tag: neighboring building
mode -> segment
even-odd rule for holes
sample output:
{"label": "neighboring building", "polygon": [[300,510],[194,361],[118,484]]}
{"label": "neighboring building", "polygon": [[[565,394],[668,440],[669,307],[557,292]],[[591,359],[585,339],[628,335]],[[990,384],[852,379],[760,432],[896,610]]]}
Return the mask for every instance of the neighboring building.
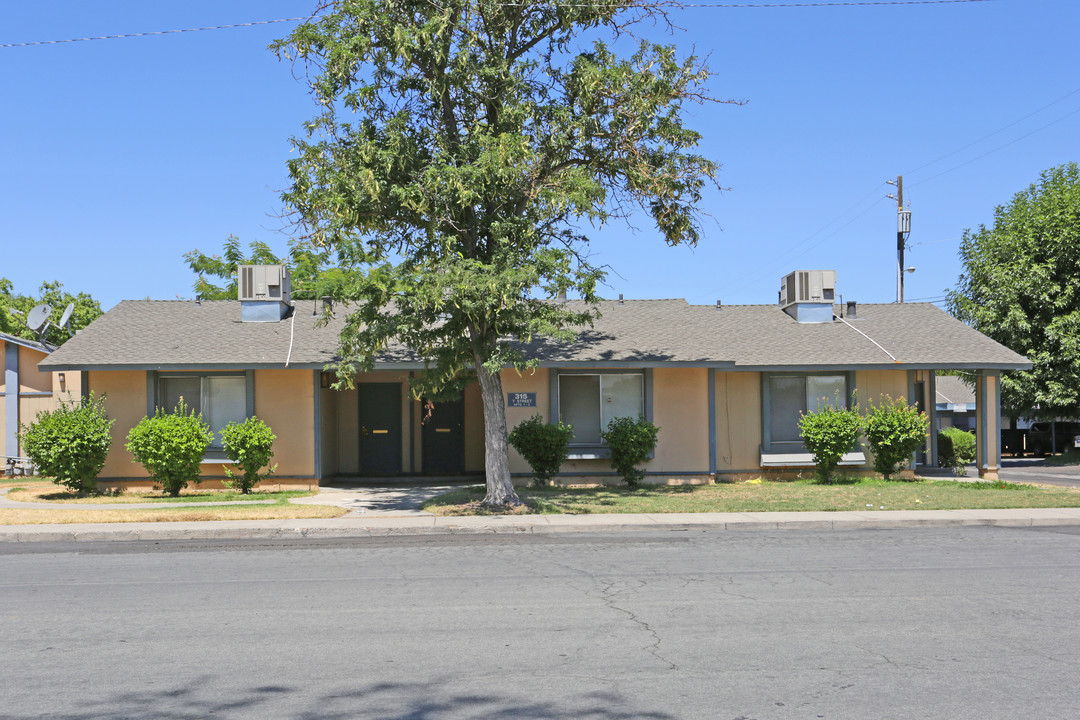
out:
{"label": "neighboring building", "polygon": [[[510,427],[534,414],[574,424],[575,436],[562,478],[601,480],[613,476],[598,432],[612,417],[643,414],[662,428],[654,457],[646,464],[649,482],[673,482],[760,476],[764,472],[789,472],[813,466],[796,430],[799,415],[824,401],[865,404],[886,395],[904,398],[935,414],[934,383],[936,370],[963,369],[975,373],[982,410],[978,430],[980,474],[994,477],[999,461],[998,387],[1000,370],[1031,367],[1027,360],[928,304],[833,305],[834,274],[821,271],[786,277],[781,306],[693,306],[680,299],[603,301],[600,319],[571,344],[539,339],[524,349],[540,363],[533,371],[502,373]],[[333,360],[347,311],[341,307],[327,326],[317,324],[320,307],[313,301],[288,302],[288,274],[269,287],[278,296],[253,296],[242,267],[240,289],[244,301],[123,301],[40,364],[50,371],[82,372],[85,388],[107,396],[106,409],[115,420],[113,446],[101,478],[118,486],[146,478],[123,447],[127,431],[157,406],[172,407],[182,395],[217,431],[228,422],[256,414],[276,431],[276,482],[304,486],[334,477],[480,473],[484,463],[483,417],[478,387],[469,386],[460,401],[436,404],[429,419],[423,403],[409,398],[408,379],[425,368],[407,348],[391,347],[379,358],[374,371],[357,375],[355,389],[334,391],[324,367]],[[220,448],[207,455],[205,476],[224,477]],[[869,459],[856,451],[845,458],[846,466],[870,469]],[[511,470],[524,479],[529,467],[512,452]],[[929,433],[925,454],[934,465],[936,435]]]}
{"label": "neighboring building", "polygon": [[0,414],[0,438],[3,460],[0,464],[0,473],[9,473],[16,467],[21,468],[25,466],[19,435],[19,424],[31,424],[40,411],[54,409],[62,399],[80,399],[81,390],[79,374],[70,372],[51,372],[38,367],[39,363],[55,350],[54,346],[17,337],[0,332],[0,347],[4,360],[4,373],[0,381],[0,403],[2,407]]}
{"label": "neighboring building", "polygon": [[939,421],[937,428],[955,427],[961,429],[974,432],[977,423],[975,391],[960,377],[954,376],[937,375],[936,380],[936,403],[937,417]]}

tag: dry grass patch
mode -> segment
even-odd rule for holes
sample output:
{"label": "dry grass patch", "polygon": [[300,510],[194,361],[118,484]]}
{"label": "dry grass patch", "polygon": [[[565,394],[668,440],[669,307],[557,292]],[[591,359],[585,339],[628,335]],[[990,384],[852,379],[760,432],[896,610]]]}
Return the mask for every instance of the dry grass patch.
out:
{"label": "dry grass patch", "polygon": [[29,484],[25,483],[17,485],[18,489],[10,490],[7,495],[10,500],[22,502],[43,502],[63,504],[101,504],[170,503],[260,501],[305,497],[318,494],[314,491],[271,491],[255,490],[247,495],[230,490],[207,490],[189,489],[181,492],[178,497],[171,497],[153,489],[128,490],[118,493],[105,492],[101,494],[82,495],[46,482]]}
{"label": "dry grass patch", "polygon": [[[781,482],[758,481],[702,486],[649,486],[636,489],[604,487],[588,489],[549,488],[545,489],[519,489],[519,495],[528,508],[525,512],[548,514],[759,512],[982,509],[1080,507],[1080,490],[1003,483],[927,480],[886,482],[874,477],[839,484],[822,485],[809,481]],[[424,509],[437,515],[477,515],[477,506],[483,495],[483,488],[465,488],[437,497],[424,504]]]}
{"label": "dry grass patch", "polygon": [[347,512],[344,508],[334,506],[300,505],[283,503],[272,505],[246,505],[197,507],[100,510],[21,509],[0,508],[0,525],[40,524],[108,523],[153,522],[179,522],[235,520],[294,519],[327,518],[339,517]]}

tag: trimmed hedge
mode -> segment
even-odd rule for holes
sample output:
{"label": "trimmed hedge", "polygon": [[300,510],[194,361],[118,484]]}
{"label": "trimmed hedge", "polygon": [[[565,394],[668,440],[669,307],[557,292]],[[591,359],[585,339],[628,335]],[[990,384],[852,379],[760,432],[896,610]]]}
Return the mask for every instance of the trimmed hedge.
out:
{"label": "trimmed hedge", "polygon": [[96,479],[104,465],[111,443],[111,428],[115,421],[108,418],[103,408],[104,396],[97,397],[92,393],[80,403],[61,403],[55,410],[38,412],[34,422],[27,426],[20,424],[23,449],[40,474],[52,477],[54,483],[65,486],[79,493],[93,492],[96,488]]}
{"label": "trimmed hedge", "polygon": [[541,415],[537,414],[520,423],[512,429],[508,436],[509,443],[526,460],[533,472],[535,486],[540,487],[546,486],[558,473],[561,466],[567,459],[569,442],[573,436],[573,427],[560,422],[555,424],[546,423]]}

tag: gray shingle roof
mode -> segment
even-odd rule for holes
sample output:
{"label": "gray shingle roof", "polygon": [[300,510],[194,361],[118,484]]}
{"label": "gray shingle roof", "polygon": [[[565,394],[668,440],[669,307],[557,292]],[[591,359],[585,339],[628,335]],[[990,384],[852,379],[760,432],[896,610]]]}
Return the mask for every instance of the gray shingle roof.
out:
{"label": "gray shingle roof", "polygon": [[976,402],[975,392],[960,377],[952,376],[938,376],[935,383],[936,387],[936,403],[941,403],[953,405],[960,404],[974,406]]}
{"label": "gray shingle roof", "polygon": [[0,332],[0,340],[32,349],[48,354],[55,350],[54,346],[43,343],[37,341],[27,340],[23,338],[5,333]]}
{"label": "gray shingle roof", "polygon": [[[524,349],[544,364],[643,365],[677,364],[723,366],[747,369],[838,367],[896,367],[898,363],[911,367],[1011,369],[1030,366],[1026,359],[968,327],[929,303],[859,305],[858,318],[846,323],[800,324],[772,304],[716,307],[690,305],[683,300],[625,300],[600,303],[601,318],[572,344],[537,340]],[[74,337],[40,365],[57,369],[284,367],[287,356],[290,366],[318,368],[333,360],[345,314],[340,310],[328,326],[317,327],[313,301],[296,301],[293,316],[278,323],[240,323],[240,303],[233,301],[123,301]],[[405,348],[393,348],[379,361],[386,366],[420,366]]]}

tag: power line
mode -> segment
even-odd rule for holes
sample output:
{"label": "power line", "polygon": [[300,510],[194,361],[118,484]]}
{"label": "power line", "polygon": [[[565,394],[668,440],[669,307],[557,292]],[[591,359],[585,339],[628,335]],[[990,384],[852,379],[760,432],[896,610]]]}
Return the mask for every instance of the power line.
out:
{"label": "power line", "polygon": [[955,166],[919,181],[915,183],[910,183],[912,187],[926,183],[948,173],[966,166],[989,155],[1012,145],[1031,136],[1080,112],[1080,107],[1067,114],[1010,141]]}
{"label": "power line", "polygon": [[[728,9],[775,8],[799,8],[883,6],[926,5],[990,2],[995,0],[868,0],[847,2],[813,2],[756,4],[746,3],[720,3],[694,4],[672,3],[677,9],[696,8]],[[276,23],[306,20],[311,16],[247,22],[225,25],[110,35],[17,43],[0,44],[0,48],[8,48],[47,45],[100,40],[128,38],[256,26]],[[603,7],[602,3],[552,3],[558,7]],[[531,6],[536,3],[498,3],[504,7],[522,7]]]}
{"label": "power line", "polygon": [[916,168],[903,174],[910,175],[914,174],[923,169],[965,150],[994,136],[1047,109],[1080,92],[1080,88],[1077,88],[1063,96],[1000,128],[978,139],[971,142],[964,146],[939,157]]}
{"label": "power line", "polygon": [[160,35],[212,30],[229,29],[303,20],[310,19],[306,17],[295,17],[216,26],[212,26],[156,31],[88,37],[18,43],[0,44],[0,48],[7,48],[57,44],[99,40],[103,40]]}
{"label": "power line", "polygon": [[804,239],[777,256],[775,260],[767,265],[764,271],[748,277],[743,283],[729,288],[724,288],[724,291],[733,293],[756,282],[776,268],[784,264],[791,263],[815,249],[876,208],[880,201],[886,199],[882,196],[860,213],[824,237],[794,255],[790,254],[841,219],[871,196],[880,191],[880,184],[848,209]]}

